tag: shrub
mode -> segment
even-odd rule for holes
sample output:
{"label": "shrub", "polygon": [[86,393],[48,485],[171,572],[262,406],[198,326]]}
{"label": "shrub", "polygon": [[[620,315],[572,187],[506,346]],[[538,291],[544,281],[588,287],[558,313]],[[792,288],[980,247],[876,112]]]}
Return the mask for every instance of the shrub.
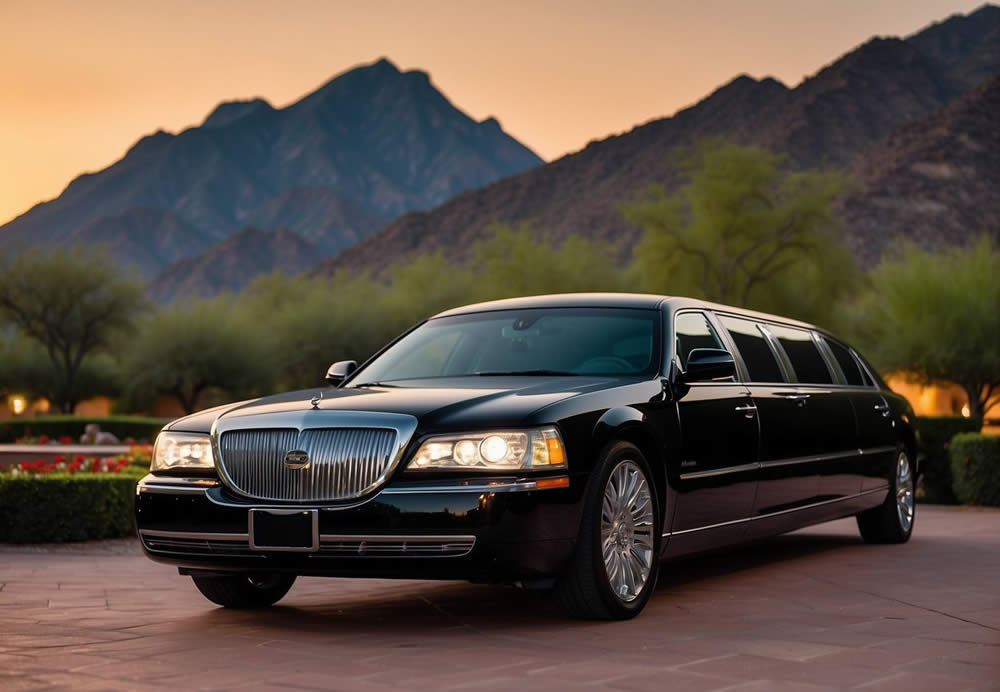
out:
{"label": "shrub", "polygon": [[953,437],[960,433],[979,431],[978,421],[958,416],[945,416],[943,417],[916,417],[914,421],[924,459],[921,469],[922,473],[923,500],[930,503],[951,504],[958,503],[952,488],[952,476],[949,459],[949,445]]}
{"label": "shrub", "polygon": [[1000,506],[1000,437],[975,433],[961,433],[953,439],[950,447],[951,469],[954,480],[954,493],[961,502],[970,504]]}
{"label": "shrub", "polygon": [[22,543],[43,542],[61,542],[125,536],[134,534],[134,497],[137,480],[146,473],[142,468],[128,467],[120,473],[98,473],[0,474],[0,542]]}
{"label": "shrub", "polygon": [[40,438],[44,436],[52,440],[69,437],[72,444],[78,443],[79,439],[88,423],[97,423],[103,431],[110,432],[123,441],[129,439],[152,441],[165,423],[164,419],[132,416],[91,417],[60,415],[25,419],[14,419],[0,420],[0,443],[12,443],[21,438]]}

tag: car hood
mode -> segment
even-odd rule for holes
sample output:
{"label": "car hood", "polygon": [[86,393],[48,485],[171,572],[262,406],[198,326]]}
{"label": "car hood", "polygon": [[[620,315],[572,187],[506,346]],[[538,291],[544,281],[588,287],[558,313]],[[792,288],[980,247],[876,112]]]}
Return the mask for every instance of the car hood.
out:
{"label": "car hood", "polygon": [[403,386],[393,387],[378,386],[359,388],[318,388],[286,393],[209,409],[177,420],[169,426],[170,430],[209,433],[216,418],[312,410],[314,398],[323,395],[315,406],[322,410],[362,411],[408,414],[416,417],[421,429],[451,429],[526,425],[547,422],[532,419],[532,415],[542,409],[565,399],[635,382],[621,378],[575,376],[571,377],[488,377],[439,378],[434,380],[408,381]]}

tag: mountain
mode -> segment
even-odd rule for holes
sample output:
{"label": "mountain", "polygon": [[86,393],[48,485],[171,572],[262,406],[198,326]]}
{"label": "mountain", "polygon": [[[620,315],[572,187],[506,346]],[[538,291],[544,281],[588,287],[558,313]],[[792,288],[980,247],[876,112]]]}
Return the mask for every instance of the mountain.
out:
{"label": "mountain", "polygon": [[938,111],[968,90],[976,76],[1000,72],[1000,8],[987,5],[968,15],[957,15],[907,38],[875,38],[853,50],[791,89],[771,78],[738,77],[698,103],[669,117],[646,123],[625,134],[591,143],[583,150],[521,174],[460,195],[432,210],[407,213],[355,246],[316,267],[313,273],[328,274],[340,269],[379,271],[389,264],[420,253],[442,250],[452,257],[461,257],[492,222],[517,224],[527,222],[561,240],[573,233],[610,242],[624,255],[641,233],[623,220],[619,207],[652,181],[673,187],[680,181],[672,162],[676,148],[707,135],[716,135],[785,152],[795,167],[848,166],[855,158],[898,129]]}
{"label": "mountain", "polygon": [[104,170],[79,176],[56,199],[38,205],[0,228],[0,240],[6,247],[63,246],[77,239],[83,228],[94,227],[97,236],[108,239],[118,259],[150,270],[182,255],[157,249],[157,226],[133,223],[140,212],[169,218],[200,235],[185,254],[195,254],[219,243],[241,227],[282,228],[301,234],[323,255],[354,243],[393,218],[409,210],[430,208],[459,193],[523,171],[542,163],[538,156],[503,131],[494,117],[478,122],[453,106],[422,71],[402,71],[385,59],[343,73],[298,101],[280,110],[261,99],[220,103],[200,125],[175,134],[160,131],[139,140],[121,159]]}
{"label": "mountain", "polygon": [[67,246],[83,247],[107,251],[113,258],[127,257],[134,258],[133,264],[140,277],[148,279],[164,266],[175,261],[205,251],[211,244],[211,240],[197,228],[187,223],[172,211],[163,209],[134,208],[120,215],[102,217],[80,228],[71,234],[66,243]]}
{"label": "mountain", "polygon": [[904,127],[872,148],[856,161],[852,169],[859,188],[844,202],[842,213],[849,243],[863,263],[871,265],[901,235],[926,247],[968,243],[981,233],[989,232],[1000,242],[1000,79],[998,75],[941,112]]}
{"label": "mountain", "polygon": [[179,260],[167,266],[149,283],[147,291],[154,300],[164,303],[177,298],[210,297],[226,290],[239,291],[257,275],[280,271],[286,274],[298,274],[315,263],[318,248],[290,230],[266,231],[248,227],[232,234],[223,241],[195,258]]}

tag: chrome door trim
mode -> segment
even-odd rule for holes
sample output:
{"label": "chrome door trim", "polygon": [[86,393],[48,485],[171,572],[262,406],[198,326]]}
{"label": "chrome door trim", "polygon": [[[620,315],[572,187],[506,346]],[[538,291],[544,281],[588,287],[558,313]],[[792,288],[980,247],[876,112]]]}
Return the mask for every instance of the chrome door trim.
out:
{"label": "chrome door trim", "polygon": [[751,517],[743,518],[715,524],[669,532],[662,534],[664,538],[734,525],[746,523],[769,518],[831,504],[859,498],[865,495],[888,491],[889,485],[882,487],[868,490],[852,495],[822,501],[803,506]]}
{"label": "chrome door trim", "polygon": [[711,477],[757,470],[760,468],[760,464],[756,462],[752,463],[718,469],[692,472],[679,474],[682,480],[688,480]]}

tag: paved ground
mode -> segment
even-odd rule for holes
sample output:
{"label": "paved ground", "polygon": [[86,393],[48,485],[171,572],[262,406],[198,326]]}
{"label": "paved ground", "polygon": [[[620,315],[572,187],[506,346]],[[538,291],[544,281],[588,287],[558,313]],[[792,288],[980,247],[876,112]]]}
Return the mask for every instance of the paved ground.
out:
{"label": "paved ground", "polygon": [[0,549],[0,690],[59,688],[110,689],[277,688],[376,690],[403,688],[553,690],[582,687],[624,690],[807,690],[855,688],[866,690],[1000,690],[1000,511],[922,507],[914,539],[905,546],[873,547],[861,545],[852,521],[838,522],[727,553],[670,565],[644,615],[625,624],[565,621],[540,595],[505,588],[446,583],[305,579],[273,610],[243,614],[214,608],[172,569],[145,561],[131,541],[32,551]]}

